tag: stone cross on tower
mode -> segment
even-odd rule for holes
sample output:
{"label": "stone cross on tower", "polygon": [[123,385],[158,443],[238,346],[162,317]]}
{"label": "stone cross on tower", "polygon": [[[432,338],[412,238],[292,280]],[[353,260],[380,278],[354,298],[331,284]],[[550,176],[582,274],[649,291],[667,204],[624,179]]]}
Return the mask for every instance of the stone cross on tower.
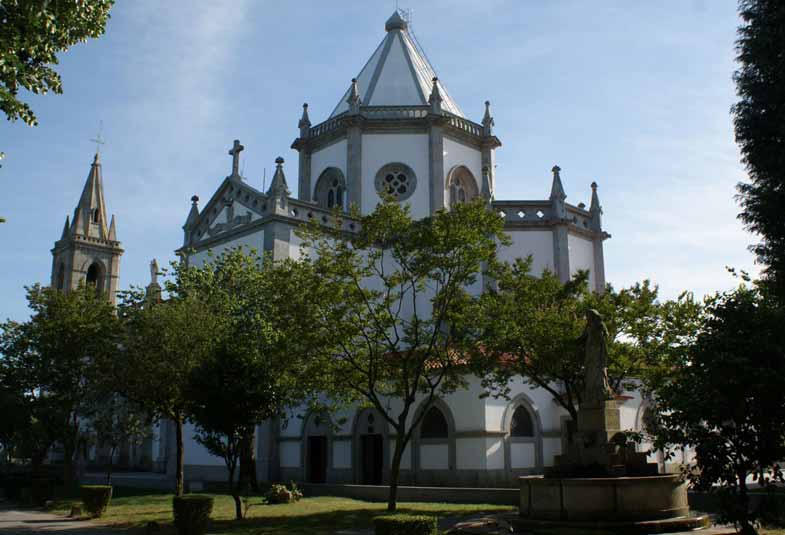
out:
{"label": "stone cross on tower", "polygon": [[232,176],[239,176],[239,156],[241,151],[244,150],[244,146],[240,144],[240,140],[234,140],[233,148],[227,153],[233,157],[232,166]]}

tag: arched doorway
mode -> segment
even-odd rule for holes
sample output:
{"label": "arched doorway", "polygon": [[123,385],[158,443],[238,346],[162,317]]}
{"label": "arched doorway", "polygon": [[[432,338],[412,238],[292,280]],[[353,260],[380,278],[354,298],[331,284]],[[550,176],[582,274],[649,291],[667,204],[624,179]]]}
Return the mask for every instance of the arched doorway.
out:
{"label": "arched doorway", "polygon": [[386,468],[389,464],[389,444],[387,423],[376,409],[367,408],[358,410],[354,425],[354,455],[355,481],[360,484],[373,485],[381,485],[385,482]]}
{"label": "arched doorway", "polygon": [[308,483],[326,483],[331,459],[330,450],[331,427],[327,415],[312,412],[305,421],[303,437],[305,478]]}

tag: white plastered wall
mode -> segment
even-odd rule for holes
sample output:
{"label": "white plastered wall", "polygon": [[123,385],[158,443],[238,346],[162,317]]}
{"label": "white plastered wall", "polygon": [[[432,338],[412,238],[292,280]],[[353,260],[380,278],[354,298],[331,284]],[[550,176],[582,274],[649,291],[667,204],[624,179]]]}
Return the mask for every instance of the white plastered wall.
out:
{"label": "white plastered wall", "polygon": [[383,166],[389,163],[402,163],[407,165],[415,172],[417,183],[416,188],[413,194],[403,202],[409,204],[411,208],[411,215],[416,219],[428,216],[430,212],[429,173],[429,143],[427,134],[401,133],[403,134],[362,134],[362,194],[361,209],[363,213],[371,213],[381,200],[377,193],[375,185],[375,177],[378,170]]}
{"label": "white plastered wall", "polygon": [[327,146],[315,151],[311,155],[311,198],[314,199],[316,185],[319,177],[326,168],[333,167],[339,168],[346,177],[346,167],[347,143],[345,139],[341,139]]}
{"label": "white plastered wall", "polygon": [[[455,166],[463,165],[468,168],[474,176],[476,181],[477,191],[481,193],[482,187],[482,158],[481,151],[477,149],[445,137],[443,143],[444,183],[446,189],[446,180],[449,173]],[[445,194],[445,203],[449,202],[448,196]]]}
{"label": "white plastered wall", "polygon": [[197,252],[193,254],[189,257],[189,263],[191,266],[200,267],[210,259],[209,252],[212,252],[212,259],[216,258],[226,250],[242,246],[245,253],[249,254],[253,253],[261,257],[264,251],[264,230],[260,229],[255,232],[230,240],[214,245],[208,249]]}
{"label": "white plastered wall", "polygon": [[500,260],[511,263],[518,258],[525,258],[529,255],[533,256],[531,269],[533,274],[540,275],[546,268],[554,273],[553,242],[553,233],[549,230],[509,230],[505,233],[511,238],[512,242],[510,246],[500,247],[498,256]]}
{"label": "white plastered wall", "polygon": [[196,432],[195,426],[189,422],[183,425],[184,451],[184,460],[186,465],[221,466],[226,466],[222,458],[212,455],[205,447],[200,444],[193,438]]}
{"label": "white plastered wall", "polygon": [[568,234],[568,243],[570,266],[571,274],[575,274],[578,270],[589,270],[589,289],[595,291],[594,270],[594,258],[593,243],[591,240],[571,234]]}

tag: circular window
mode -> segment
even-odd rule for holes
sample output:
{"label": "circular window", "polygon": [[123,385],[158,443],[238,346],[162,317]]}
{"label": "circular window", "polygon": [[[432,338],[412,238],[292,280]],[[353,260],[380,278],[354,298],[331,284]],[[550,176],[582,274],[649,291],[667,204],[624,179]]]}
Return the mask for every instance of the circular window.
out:
{"label": "circular window", "polygon": [[375,185],[377,192],[381,197],[390,196],[399,201],[405,200],[411,196],[416,187],[416,177],[411,168],[401,163],[391,163],[384,166],[377,172],[375,180]]}

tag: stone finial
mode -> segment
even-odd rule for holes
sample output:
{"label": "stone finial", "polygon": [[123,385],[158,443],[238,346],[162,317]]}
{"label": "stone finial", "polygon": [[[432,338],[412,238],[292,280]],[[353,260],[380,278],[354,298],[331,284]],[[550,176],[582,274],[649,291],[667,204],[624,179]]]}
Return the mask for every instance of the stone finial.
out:
{"label": "stone finial", "polygon": [[563,187],[560,175],[561,168],[557,165],[553,165],[552,170],[553,176],[551,193],[550,194],[550,198],[552,201],[556,200],[562,203],[567,197]]}
{"label": "stone finial", "polygon": [[64,239],[68,237],[69,232],[70,228],[70,220],[69,216],[66,216],[66,218],[63,230],[60,239]]}
{"label": "stone finial", "polygon": [[239,177],[239,163],[240,151],[244,150],[244,146],[240,144],[239,140],[235,139],[233,143],[233,147],[229,150],[228,154],[232,156],[232,172],[231,176],[235,177]]}
{"label": "stone finial", "polygon": [[347,102],[349,105],[349,109],[350,113],[354,114],[359,113],[359,109],[361,104],[361,99],[358,86],[357,79],[353,77],[350,89],[349,95],[347,98]]}
{"label": "stone finial", "polygon": [[192,205],[196,206],[197,204],[198,206],[199,199],[200,198],[196,195],[193,195],[191,198]]}
{"label": "stone finial", "polygon": [[308,113],[308,104],[304,102],[302,115],[298,123],[298,126],[300,130],[300,137],[304,138],[308,137],[309,131],[311,124]]}
{"label": "stone finial", "polygon": [[600,231],[602,227],[601,217],[603,212],[602,209],[597,192],[598,186],[596,182],[592,182],[591,186],[592,192],[591,201],[589,211],[592,217],[591,218],[592,226],[594,230]]}
{"label": "stone finial", "polygon": [[267,196],[279,198],[288,196],[290,192],[287,185],[283,169],[284,159],[280,156],[275,159],[276,169],[267,193]]}
{"label": "stone finial", "polygon": [[406,30],[409,24],[401,16],[397,9],[395,11],[385,23],[385,29],[387,32],[395,30]]}
{"label": "stone finial", "polygon": [[184,245],[187,245],[191,240],[192,236],[192,232],[198,223],[199,215],[198,202],[200,198],[196,195],[192,195],[191,200],[192,204],[185,223],[183,227],[184,233]]}
{"label": "stone finial", "polygon": [[485,104],[485,110],[484,115],[482,120],[483,130],[483,135],[488,136],[492,135],[493,127],[495,123],[490,110],[490,101],[486,99]]}
{"label": "stone finial", "polygon": [[428,101],[430,105],[431,109],[431,113],[440,114],[442,110],[441,104],[443,99],[440,93],[438,81],[438,77],[432,77],[432,91],[429,97]]}
{"label": "stone finial", "polygon": [[112,215],[108,232],[108,240],[113,241],[117,241],[116,225],[115,221],[115,217],[116,216]]}

